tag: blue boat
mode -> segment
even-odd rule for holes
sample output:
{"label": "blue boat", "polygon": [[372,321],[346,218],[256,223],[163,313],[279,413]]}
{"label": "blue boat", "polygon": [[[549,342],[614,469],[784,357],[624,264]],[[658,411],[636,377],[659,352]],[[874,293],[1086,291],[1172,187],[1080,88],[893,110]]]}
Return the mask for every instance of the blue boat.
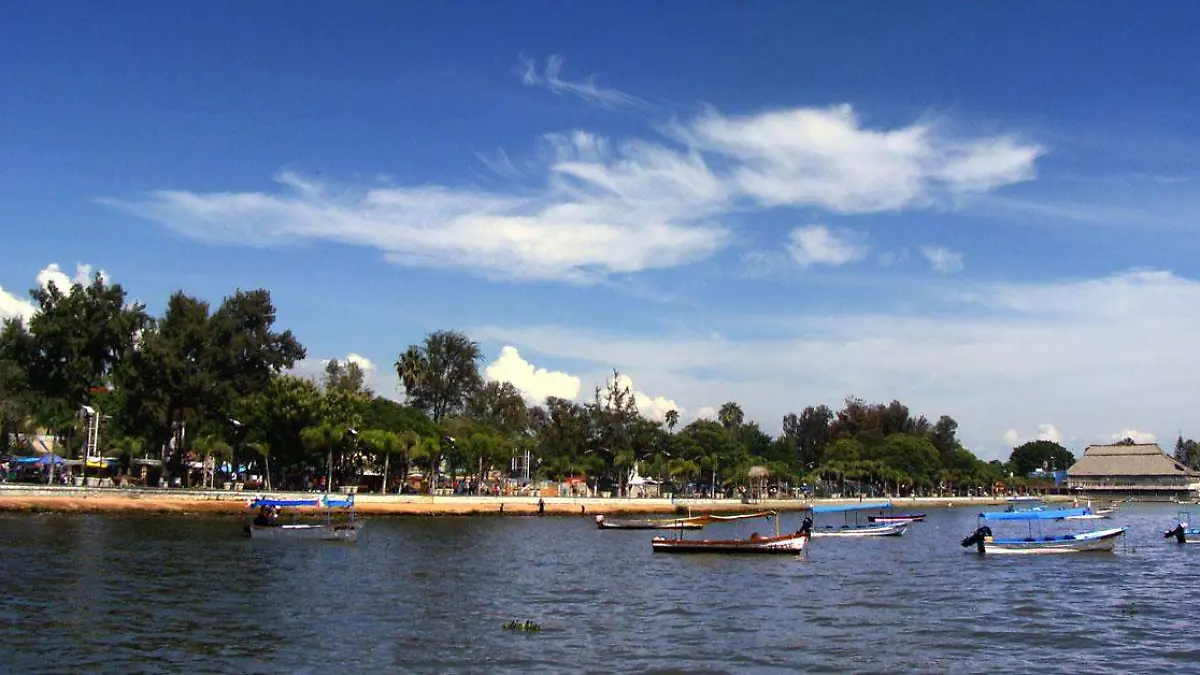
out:
{"label": "blue boat", "polygon": [[[893,505],[889,501],[880,503],[867,503],[863,502],[847,504],[829,505],[813,505],[808,510],[812,511],[814,522],[818,514],[842,513],[846,516],[844,525],[839,526],[825,525],[813,528],[811,537],[859,537],[902,536],[912,522],[907,520],[900,522],[870,522],[863,524],[858,521],[858,513],[865,511],[883,511],[892,509]],[[849,516],[852,512],[855,516],[851,525]]]}
{"label": "blue boat", "polygon": [[1184,511],[1177,512],[1177,522],[1175,528],[1164,532],[1164,538],[1170,538],[1174,537],[1179,544],[1191,544],[1200,543],[1200,529],[1190,525],[1191,521],[1190,512]]}
{"label": "blue boat", "polygon": [[[259,513],[251,524],[245,526],[244,533],[252,538],[339,541],[354,542],[364,526],[364,522],[356,518],[353,496],[337,497],[326,494],[314,498],[294,499],[277,499],[260,497],[248,501],[247,506],[251,509],[258,509]],[[292,516],[290,524],[280,522],[281,510],[290,508]],[[298,520],[297,516],[303,513],[310,513],[317,518],[316,522]],[[335,519],[334,513],[345,514]]]}
{"label": "blue boat", "polygon": [[[1116,540],[1127,531],[1125,527],[1113,528],[1076,533],[1042,534],[1042,526],[1048,522],[1064,522],[1074,520],[1091,512],[1084,508],[1025,511],[986,512],[979,514],[979,525],[974,533],[959,542],[963,548],[974,546],[979,554],[1035,554],[1089,552],[1110,552],[1114,549]],[[1028,527],[1027,537],[995,537],[986,522],[1024,521]]]}

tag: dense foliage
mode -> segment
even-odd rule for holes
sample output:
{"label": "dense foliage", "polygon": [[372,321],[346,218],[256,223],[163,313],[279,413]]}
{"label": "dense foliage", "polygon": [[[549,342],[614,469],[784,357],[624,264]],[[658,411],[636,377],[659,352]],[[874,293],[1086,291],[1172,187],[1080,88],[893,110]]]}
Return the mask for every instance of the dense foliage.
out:
{"label": "dense foliage", "polygon": [[90,285],[61,289],[51,286],[31,292],[38,310],[27,325],[10,319],[0,333],[0,451],[21,452],[20,445],[40,429],[56,438],[67,456],[79,456],[84,424],[77,412],[86,405],[106,418],[100,451],[129,463],[140,457],[164,460],[166,475],[193,480],[186,463],[208,457],[266,474],[275,487],[319,486],[332,473],[334,485],[360,482],[365,471],[384,473],[393,491],[409,472],[459,477],[474,489],[500,481],[583,479],[591,487],[623,494],[631,470],[672,483],[674,491],[730,492],[739,487],[762,488],[762,480],[749,481],[752,466],[774,488],[848,494],[978,493],[1021,478],[1047,461],[1061,468],[1071,457],[1065,449],[1035,442],[1014,450],[1011,466],[980,461],[958,441],[956,420],[944,415],[932,423],[897,401],[878,405],[849,397],[839,411],[815,405],[784,417],[780,436],[767,434],[733,401],[723,404],[715,420],[699,419],[681,427],[678,411],[669,411],[661,423],[644,416],[617,373],[586,402],[550,398],[532,405],[509,383],[485,381],[480,372],[481,346],[459,331],[437,331],[399,352],[395,366],[404,393],[403,403],[370,392],[364,372],[353,362],[329,361],[319,381],[288,373],[307,353],[290,331],[275,328],[276,312],[267,290],[237,291],[217,307],[180,292],[171,296],[161,317],[149,317],[143,305],[128,302],[124,288],[97,275]]}

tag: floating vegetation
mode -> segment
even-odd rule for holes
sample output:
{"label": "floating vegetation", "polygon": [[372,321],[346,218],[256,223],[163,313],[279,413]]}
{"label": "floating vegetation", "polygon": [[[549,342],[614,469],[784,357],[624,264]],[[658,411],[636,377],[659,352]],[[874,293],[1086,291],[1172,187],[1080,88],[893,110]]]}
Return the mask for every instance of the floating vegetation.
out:
{"label": "floating vegetation", "polygon": [[503,627],[509,630],[515,630],[529,632],[541,632],[541,626],[529,620],[522,621],[512,620],[513,621],[506,622]]}

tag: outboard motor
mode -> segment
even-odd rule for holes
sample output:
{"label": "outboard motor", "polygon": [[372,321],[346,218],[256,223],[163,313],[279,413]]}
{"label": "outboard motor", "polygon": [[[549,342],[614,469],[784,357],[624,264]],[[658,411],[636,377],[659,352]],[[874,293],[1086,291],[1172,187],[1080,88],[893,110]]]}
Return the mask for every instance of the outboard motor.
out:
{"label": "outboard motor", "polygon": [[1177,542],[1181,544],[1187,543],[1186,540],[1185,528],[1183,523],[1178,523],[1175,528],[1164,533],[1164,538],[1169,538],[1174,536]]}
{"label": "outboard motor", "polygon": [[993,536],[990,527],[985,525],[980,527],[970,536],[964,539],[959,543],[963,547],[967,547],[975,545],[979,553],[985,553],[985,538]]}
{"label": "outboard motor", "polygon": [[811,517],[806,516],[803,520],[800,528],[798,534],[806,536],[811,536],[811,530],[813,525],[813,521]]}

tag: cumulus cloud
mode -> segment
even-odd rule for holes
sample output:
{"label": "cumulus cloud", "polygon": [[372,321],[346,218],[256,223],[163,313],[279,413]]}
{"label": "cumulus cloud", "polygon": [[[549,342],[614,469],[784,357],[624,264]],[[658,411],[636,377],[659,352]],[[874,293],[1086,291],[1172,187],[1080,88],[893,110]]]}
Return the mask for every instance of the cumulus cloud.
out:
{"label": "cumulus cloud", "polygon": [[[709,258],[736,240],[729,221],[745,210],[783,206],[846,213],[867,213],[952,203],[959,193],[984,191],[1031,178],[1041,147],[1007,137],[959,138],[927,123],[887,130],[864,128],[849,105],[830,108],[799,108],[742,116],[724,116],[715,111],[669,126],[657,140],[607,138],[584,130],[544,135],[543,163],[528,170],[530,182],[501,192],[460,185],[340,185],[287,171],[276,177],[276,190],[205,193],[164,189],[134,200],[99,200],[205,243],[265,247],[329,241],[378,249],[388,261],[407,266],[464,269],[495,280],[594,283],[615,275],[678,267]],[[532,82],[560,82],[557,65],[543,73],[528,67],[521,74]],[[844,245],[825,255],[865,256]]]}
{"label": "cumulus cloud", "polygon": [[1003,436],[1004,442],[1012,447],[1017,447],[1033,440],[1042,441],[1048,441],[1061,444],[1063,441],[1062,436],[1058,429],[1051,423],[1037,424],[1037,432],[1033,438],[1022,437],[1017,430],[1011,428],[1006,431]]}
{"label": "cumulus cloud", "polygon": [[714,421],[718,419],[718,408],[711,406],[703,406],[698,408],[692,417],[695,420],[707,420]]}
{"label": "cumulus cloud", "polygon": [[354,363],[365,373],[369,373],[376,370],[376,365],[369,359],[356,353],[349,353],[344,362]]}
{"label": "cumulus cloud", "polygon": [[1111,434],[1110,438],[1112,442],[1119,442],[1127,438],[1131,439],[1137,443],[1142,444],[1147,444],[1156,443],[1157,437],[1155,434],[1131,429],[1127,429]]}
{"label": "cumulus cloud", "polygon": [[[58,263],[51,263],[39,271],[35,278],[38,286],[46,289],[51,283],[60,291],[65,293],[70,291],[76,283],[86,285],[93,280],[93,267],[87,264],[77,263],[74,276],[68,276]],[[0,287],[0,321],[12,318],[18,318],[25,322],[34,315],[36,309],[32,302]],[[101,269],[99,273],[103,279],[107,281],[107,274]]]}
{"label": "cumulus cloud", "polygon": [[[653,334],[619,334],[557,326],[477,326],[471,334],[520,346],[545,354],[589,361],[602,368],[618,364],[659,390],[673,392],[680,406],[696,408],[715,400],[734,400],[765,428],[778,432],[782,415],[822,403],[837,407],[848,394],[883,403],[898,398],[918,414],[952,416],[960,423],[960,437],[988,458],[1006,459],[1014,444],[999,444],[1008,429],[1033,428],[1050,439],[1107,438],[1117,419],[1136,429],[1176,429],[1200,403],[1190,374],[1200,371],[1200,356],[1191,337],[1200,333],[1200,282],[1167,272],[1141,270],[1092,279],[1036,283],[977,283],[925,288],[920,295],[905,287],[903,309],[882,312],[753,316],[737,315],[737,336],[681,331]],[[708,316],[711,325],[731,322],[732,316]]]}
{"label": "cumulus cloud", "polygon": [[921,248],[922,256],[927,260],[934,271],[945,274],[950,274],[960,272],[964,267],[962,253],[943,247],[934,247],[930,246]]}
{"label": "cumulus cloud", "polygon": [[824,108],[794,108],[741,116],[723,116],[713,111],[696,121],[688,130],[697,143],[738,163],[732,177],[742,192],[768,205],[812,205],[843,213],[862,213],[895,210],[928,204],[941,196],[978,192],[1034,178],[1034,162],[1044,151],[1040,146],[1008,136],[970,139],[952,138],[931,124],[917,124],[890,130],[864,128],[851,105],[845,104]]}
{"label": "cumulus cloud", "polygon": [[[620,374],[615,382],[620,389],[627,389],[633,394],[636,405],[640,413],[648,419],[658,422],[664,421],[667,412],[671,410],[677,410],[682,416],[686,411],[673,400],[660,396],[653,396],[637,389],[634,385],[633,381],[628,375]],[[611,378],[608,382],[612,382]]]}
{"label": "cumulus cloud", "polygon": [[626,107],[639,107],[645,105],[644,101],[636,97],[617,90],[598,86],[595,81],[595,76],[589,76],[580,81],[570,81],[562,78],[563,60],[558,54],[547,57],[544,69],[539,72],[536,61],[532,58],[522,54],[518,58],[517,72],[524,85],[542,87],[556,94],[571,94],[591,103],[605,108]]}
{"label": "cumulus cloud", "polygon": [[793,229],[790,233],[788,251],[795,262],[801,266],[824,265],[837,266],[861,260],[868,254],[868,248],[856,242],[858,236],[851,232],[835,233],[820,224]]}
{"label": "cumulus cloud", "polygon": [[573,400],[577,399],[580,391],[581,382],[579,378],[560,371],[550,371],[543,368],[537,368],[522,357],[516,347],[504,346],[496,359],[485,367],[485,375],[489,380],[512,383],[531,403],[542,404],[550,396]]}

